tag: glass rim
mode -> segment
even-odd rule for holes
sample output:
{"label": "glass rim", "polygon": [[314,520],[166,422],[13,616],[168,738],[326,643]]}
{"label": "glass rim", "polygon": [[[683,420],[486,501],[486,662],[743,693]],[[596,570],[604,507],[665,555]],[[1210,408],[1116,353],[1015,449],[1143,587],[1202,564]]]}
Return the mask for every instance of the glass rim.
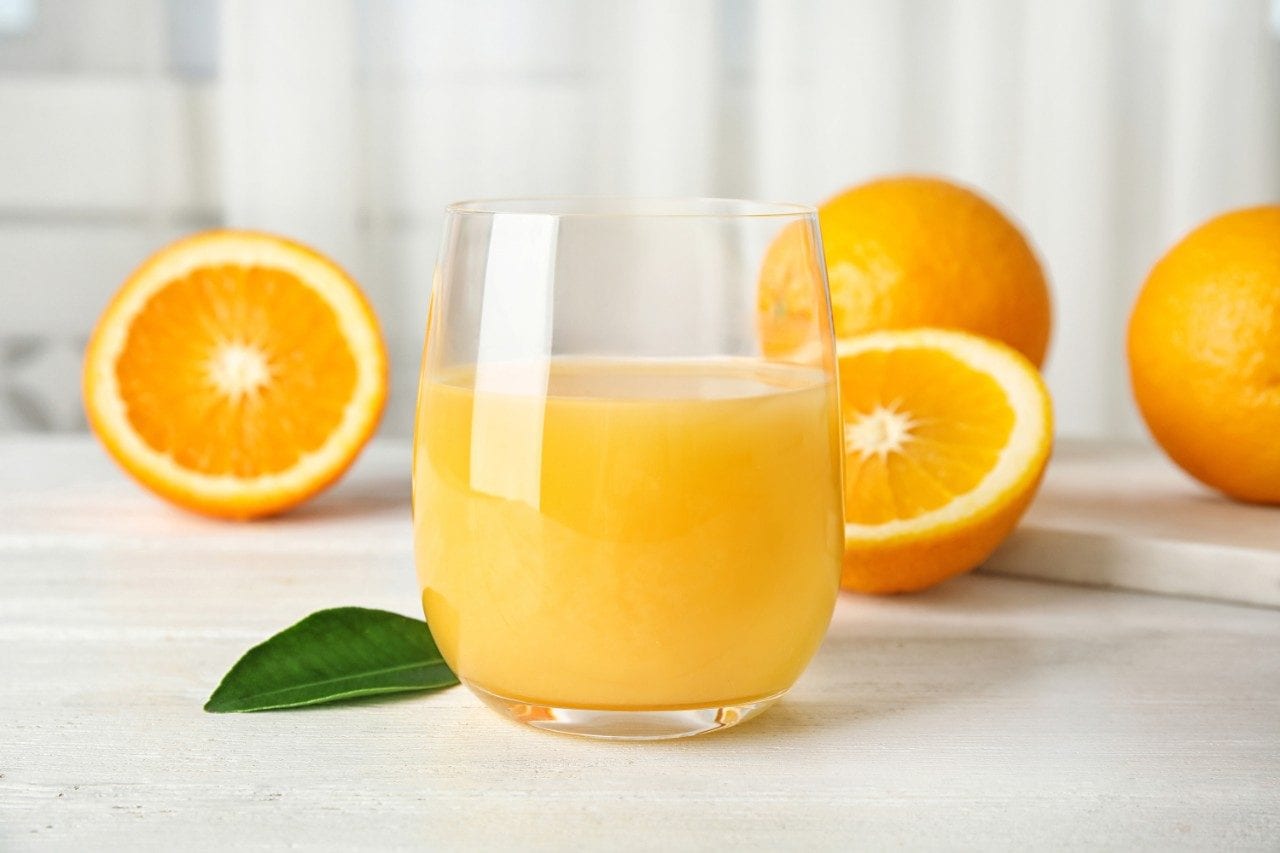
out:
{"label": "glass rim", "polygon": [[446,205],[446,214],[469,215],[515,215],[560,218],[653,218],[748,219],[791,218],[817,215],[817,207],[807,204],[718,197],[664,197],[568,195],[556,196],[505,197],[460,200]]}

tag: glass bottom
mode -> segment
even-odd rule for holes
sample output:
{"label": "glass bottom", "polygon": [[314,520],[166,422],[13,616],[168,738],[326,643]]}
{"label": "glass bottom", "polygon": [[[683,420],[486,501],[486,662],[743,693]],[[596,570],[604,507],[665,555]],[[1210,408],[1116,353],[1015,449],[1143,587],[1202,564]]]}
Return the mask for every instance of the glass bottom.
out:
{"label": "glass bottom", "polygon": [[609,740],[659,740],[686,737],[735,726],[758,715],[781,698],[785,691],[754,701],[714,707],[664,710],[612,710],[572,709],[530,704],[497,695],[464,680],[464,684],[489,707],[506,717],[537,729],[584,737]]}

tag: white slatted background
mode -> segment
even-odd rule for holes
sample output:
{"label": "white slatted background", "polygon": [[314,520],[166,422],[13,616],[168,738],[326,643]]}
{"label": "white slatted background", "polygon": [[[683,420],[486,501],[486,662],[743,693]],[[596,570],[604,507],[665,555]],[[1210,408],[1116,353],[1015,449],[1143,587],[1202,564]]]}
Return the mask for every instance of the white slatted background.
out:
{"label": "white slatted background", "polygon": [[1067,4],[1004,0],[372,0],[0,0],[0,429],[79,429],[78,360],[84,337],[114,286],[149,250],[176,233],[220,223],[275,228],[314,242],[353,268],[370,292],[389,335],[396,373],[387,431],[408,432],[424,308],[441,208],[459,197],[548,193],[710,194],[812,200],[885,171],[939,171],[979,185],[1024,223],[1051,271],[1058,310],[1049,371],[1064,434],[1138,434],[1124,377],[1121,333],[1133,293],[1162,246],[1219,209],[1280,198],[1280,4],[1260,0],[1081,0]]}

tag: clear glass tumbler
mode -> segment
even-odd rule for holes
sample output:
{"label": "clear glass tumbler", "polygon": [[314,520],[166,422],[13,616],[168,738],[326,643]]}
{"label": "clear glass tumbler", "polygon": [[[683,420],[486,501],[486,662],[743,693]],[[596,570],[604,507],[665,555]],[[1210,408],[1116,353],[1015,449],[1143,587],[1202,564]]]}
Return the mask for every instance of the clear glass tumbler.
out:
{"label": "clear glass tumbler", "polygon": [[815,210],[808,206],[714,199],[644,200],[578,198],[464,202],[449,207],[431,299],[418,402],[413,473],[415,550],[425,615],[447,661],[467,687],[498,712],[537,728],[597,737],[642,739],[684,736],[734,725],[758,713],[788,691],[812,657],[828,625],[838,588],[843,534],[840,435],[831,316]]}

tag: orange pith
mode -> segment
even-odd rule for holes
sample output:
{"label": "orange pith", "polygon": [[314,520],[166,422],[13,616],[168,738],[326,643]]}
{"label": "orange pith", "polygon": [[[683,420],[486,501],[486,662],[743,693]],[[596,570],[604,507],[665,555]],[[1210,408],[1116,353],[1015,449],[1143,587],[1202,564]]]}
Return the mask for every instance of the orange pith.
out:
{"label": "orange pith", "polygon": [[273,513],[294,505],[330,483],[349,465],[377,423],[386,394],[386,358],[375,318],[353,282],[331,262],[297,243],[255,232],[217,231],[189,237],[158,252],[127,281],[99,321],[85,359],[85,403],[90,422],[118,462],[151,489],[188,508],[218,516],[246,518]]}

